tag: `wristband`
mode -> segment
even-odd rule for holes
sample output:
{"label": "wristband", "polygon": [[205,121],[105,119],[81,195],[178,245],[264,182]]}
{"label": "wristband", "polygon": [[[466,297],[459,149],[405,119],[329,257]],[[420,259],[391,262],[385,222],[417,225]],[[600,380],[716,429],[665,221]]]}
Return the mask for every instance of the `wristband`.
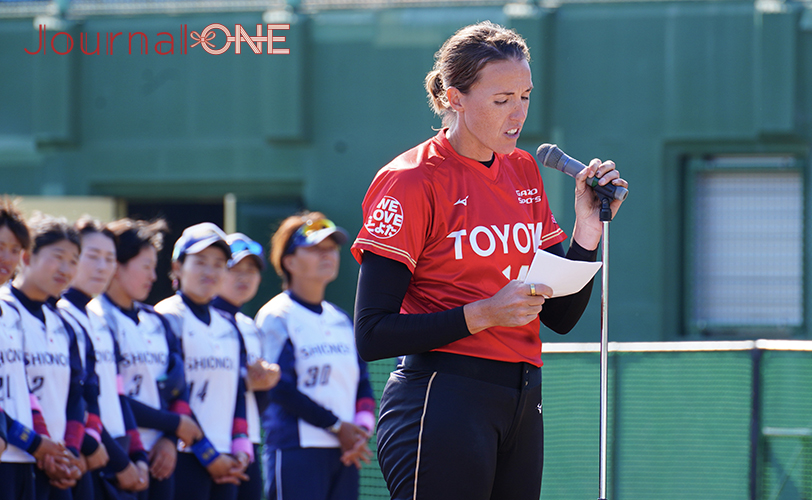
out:
{"label": "wristband", "polygon": [[85,423],[85,427],[86,431],[91,430],[95,431],[97,435],[91,434],[95,438],[97,438],[97,441],[101,441],[100,437],[98,439],[96,435],[100,436],[102,431],[103,427],[101,420],[99,416],[93,413],[88,413]]}
{"label": "wristband", "polygon": [[40,411],[32,411],[32,420],[35,432],[43,436],[50,437],[44,418]]}
{"label": "wristband", "polygon": [[247,436],[248,432],[248,424],[246,419],[240,418],[234,418],[232,428],[232,438],[241,437]]}
{"label": "wristband", "polygon": [[139,431],[136,429],[127,429],[126,434],[129,438],[129,447],[128,452],[130,455],[145,451],[141,440]]}
{"label": "wristband", "polygon": [[190,406],[185,400],[177,399],[170,405],[169,410],[174,413],[182,415],[192,416],[192,412]]}
{"label": "wristband", "polygon": [[215,460],[220,456],[220,455],[209,440],[204,436],[202,439],[195,443],[190,447],[195,456],[204,468],[211,464]]}
{"label": "wristband", "polygon": [[375,401],[372,397],[362,397],[356,401],[356,414],[363,411],[367,411],[374,414],[376,406]]}
{"label": "wristband", "polygon": [[374,429],[375,423],[375,419],[373,413],[366,411],[360,411],[356,413],[354,420],[355,425],[359,426],[369,432]]}
{"label": "wristband", "polygon": [[26,427],[17,421],[15,419],[8,429],[8,443],[26,451],[31,447],[34,442],[37,435],[33,430]]}
{"label": "wristband", "polygon": [[36,433],[43,436],[50,437],[44,418],[42,414],[42,410],[37,397],[33,394],[29,394],[29,398],[32,414],[33,427]]}
{"label": "wristband", "polygon": [[66,424],[64,438],[65,446],[68,448],[72,448],[78,451],[81,447],[85,432],[85,429],[83,424],[77,421],[72,420],[68,420]]}
{"label": "wristband", "polygon": [[33,411],[37,411],[41,413],[42,411],[41,405],[39,403],[39,399],[33,394],[29,394],[29,399],[32,412]]}
{"label": "wristband", "polygon": [[252,463],[254,460],[254,454],[253,445],[250,440],[246,437],[240,437],[232,439],[232,454],[236,456],[240,452],[245,453],[249,458]]}
{"label": "wristband", "polygon": [[89,435],[91,437],[99,443],[101,443],[102,439],[100,434],[94,429],[86,428],[85,430],[85,434]]}

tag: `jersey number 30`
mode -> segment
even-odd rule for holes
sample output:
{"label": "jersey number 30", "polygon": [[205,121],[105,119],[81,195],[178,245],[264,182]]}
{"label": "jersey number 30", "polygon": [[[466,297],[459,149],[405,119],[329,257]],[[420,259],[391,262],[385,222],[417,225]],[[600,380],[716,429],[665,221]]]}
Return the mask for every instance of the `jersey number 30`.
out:
{"label": "jersey number 30", "polygon": [[331,365],[327,364],[320,367],[318,366],[312,366],[307,369],[306,378],[304,382],[304,387],[313,387],[317,385],[328,385],[331,371]]}

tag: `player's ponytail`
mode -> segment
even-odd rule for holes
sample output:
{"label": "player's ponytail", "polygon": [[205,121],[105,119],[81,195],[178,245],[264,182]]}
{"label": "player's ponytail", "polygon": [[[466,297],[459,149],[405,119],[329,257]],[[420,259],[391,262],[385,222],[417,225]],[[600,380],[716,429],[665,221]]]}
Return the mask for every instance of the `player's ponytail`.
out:
{"label": "player's ponytail", "polygon": [[449,105],[445,93],[445,88],[442,79],[442,75],[440,69],[434,69],[426,75],[425,84],[427,92],[430,106],[436,115],[443,116],[449,111]]}

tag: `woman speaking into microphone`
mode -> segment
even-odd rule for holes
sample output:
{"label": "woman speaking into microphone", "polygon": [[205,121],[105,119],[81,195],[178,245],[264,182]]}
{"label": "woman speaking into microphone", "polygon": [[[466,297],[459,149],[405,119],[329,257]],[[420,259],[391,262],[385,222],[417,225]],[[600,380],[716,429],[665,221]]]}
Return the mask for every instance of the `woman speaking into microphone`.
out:
{"label": "woman speaking into microphone", "polygon": [[[567,333],[581,317],[590,296],[591,283],[577,294],[551,299],[554,290],[542,283],[524,284],[519,273],[530,265],[537,248],[574,260],[596,260],[601,235],[600,202],[586,182],[598,177],[600,185],[627,186],[612,162],[595,159],[576,176],[575,203],[576,220],[568,250],[561,244],[567,237],[552,215],[536,163],[530,154],[515,147],[528,112],[532,83],[528,48],[520,35],[488,21],[463,28],[444,43],[425,82],[432,109],[443,118],[443,128],[433,137],[394,159],[377,173],[363,201],[364,224],[351,250],[361,265],[356,302],[356,340],[360,355],[367,361],[404,355],[398,369],[391,375],[382,396],[378,426],[378,456],[392,499],[539,499],[543,459],[540,322],[557,333]],[[623,202],[617,199],[610,204],[613,214]]]}

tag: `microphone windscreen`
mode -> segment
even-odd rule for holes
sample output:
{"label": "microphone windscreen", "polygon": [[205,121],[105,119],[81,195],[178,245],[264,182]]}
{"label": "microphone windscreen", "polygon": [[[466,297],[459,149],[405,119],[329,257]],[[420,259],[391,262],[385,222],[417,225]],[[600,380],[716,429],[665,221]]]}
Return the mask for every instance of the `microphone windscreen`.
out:
{"label": "microphone windscreen", "polygon": [[536,155],[541,164],[549,168],[555,168],[563,153],[561,151],[556,145],[546,144],[546,143],[539,146]]}
{"label": "microphone windscreen", "polygon": [[553,144],[542,144],[537,150],[537,159],[546,167],[558,170],[574,178],[584,168],[584,165],[564,154],[562,150]]}

